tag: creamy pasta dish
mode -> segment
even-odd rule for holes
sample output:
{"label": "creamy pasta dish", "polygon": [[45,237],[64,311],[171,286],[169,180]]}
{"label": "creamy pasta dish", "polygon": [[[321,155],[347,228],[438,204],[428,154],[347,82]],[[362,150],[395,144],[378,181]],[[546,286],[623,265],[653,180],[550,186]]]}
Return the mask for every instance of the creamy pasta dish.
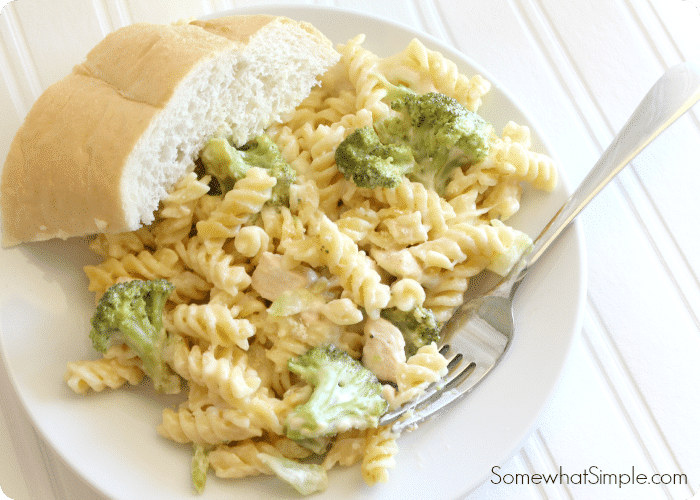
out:
{"label": "creamy pasta dish", "polygon": [[[278,180],[268,169],[253,165],[227,187],[199,162],[196,168],[181,179],[162,203],[152,225],[129,233],[99,235],[90,243],[102,262],[84,268],[97,302],[111,286],[136,280],[166,280],[174,286],[163,307],[162,322],[168,338],[162,348],[174,389],[183,396],[179,406],[164,408],[157,433],[192,452],[194,485],[201,491],[208,472],[222,478],[240,478],[262,474],[285,476],[284,468],[298,466],[320,478],[303,494],[325,487],[325,470],[355,464],[368,485],[388,481],[400,438],[386,425],[345,426],[311,439],[290,437],[290,414],[310,399],[316,387],[289,366],[291,362],[316,347],[331,345],[374,373],[387,410],[400,407],[445,375],[447,363],[433,340],[410,350],[400,328],[384,312],[428,311],[438,323],[445,322],[462,302],[471,278],[487,269],[504,275],[531,240],[506,222],[519,209],[523,183],[550,192],[558,181],[554,160],[531,149],[529,128],[510,121],[501,131],[491,130],[485,140],[483,156],[457,165],[440,190],[404,174],[391,186],[366,187],[341,171],[336,160],[337,149],[353,132],[375,128],[398,113],[390,99],[393,87],[420,94],[438,93],[454,100],[475,116],[491,84],[479,75],[462,75],[451,61],[414,39],[402,52],[382,58],[364,48],[362,34],[337,48],[342,57],[298,108],[265,134],[296,174],[283,203],[271,203]],[[75,392],[82,394],[141,383],[147,376],[143,359],[126,343],[114,343],[97,359],[70,362],[64,379]],[[396,161],[403,149],[377,145],[387,161]]]}

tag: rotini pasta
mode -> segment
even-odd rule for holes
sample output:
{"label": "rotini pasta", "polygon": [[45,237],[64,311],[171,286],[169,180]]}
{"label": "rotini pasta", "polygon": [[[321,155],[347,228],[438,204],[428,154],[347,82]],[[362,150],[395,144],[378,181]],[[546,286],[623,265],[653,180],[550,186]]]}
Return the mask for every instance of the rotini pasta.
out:
{"label": "rotini pasta", "polygon": [[247,364],[247,354],[234,348],[218,348],[213,345],[203,351],[200,345],[196,344],[190,347],[183,337],[175,337],[170,346],[168,356],[170,364],[176,373],[185,379],[207,388],[210,393],[219,397],[228,404],[235,405],[238,400],[251,395],[260,387],[261,381],[255,370]]}
{"label": "rotini pasta", "polygon": [[318,236],[321,259],[331,272],[340,278],[344,288],[351,293],[354,300],[365,309],[369,318],[376,318],[381,310],[386,307],[390,299],[390,288],[381,282],[381,276],[374,268],[371,260],[364,251],[359,250],[351,238],[339,231],[336,225],[326,217],[322,215]]}
{"label": "rotini pasta", "polygon": [[141,366],[141,360],[126,346],[122,344],[110,347],[101,359],[93,360],[87,360],[68,363],[64,379],[69,387],[78,394],[84,394],[90,390],[98,392],[108,389],[118,389],[127,383],[133,385],[140,383],[144,376]]}
{"label": "rotini pasta", "polygon": [[391,407],[396,408],[422,394],[429,385],[440,380],[447,372],[447,362],[437,349],[435,342],[422,347],[404,363],[396,367],[396,381],[397,389],[390,388],[388,397]]}
{"label": "rotini pasta", "polygon": [[389,114],[390,108],[383,100],[387,92],[381,85],[376,70],[381,59],[362,46],[365,36],[360,35],[350,40],[346,45],[337,47],[342,57],[342,61],[347,69],[349,78],[356,91],[356,108],[371,111],[374,121],[383,118]]}
{"label": "rotini pasta", "polygon": [[445,58],[440,52],[428,50],[419,40],[413,39],[404,51],[393,57],[384,59],[381,63],[381,70],[390,81],[399,83],[422,93],[431,92],[439,92],[454,98],[471,111],[476,111],[481,103],[481,98],[490,90],[490,83],[480,75],[469,77],[460,73],[455,63]]}
{"label": "rotini pasta", "polygon": [[262,430],[258,427],[254,426],[249,416],[237,409],[214,406],[209,406],[202,408],[191,409],[184,405],[177,410],[167,408],[163,410],[162,421],[157,428],[159,434],[174,441],[181,443],[210,444],[220,444],[242,440],[252,437],[262,435]]}
{"label": "rotini pasta", "polygon": [[251,279],[242,265],[235,265],[233,256],[226,253],[220,245],[221,241],[211,242],[194,237],[185,242],[179,242],[174,246],[177,252],[187,267],[201,276],[214,286],[219,288],[234,296],[250,285]]}
{"label": "rotini pasta", "polygon": [[255,329],[248,319],[236,318],[237,308],[229,308],[222,304],[179,304],[169,313],[165,314],[166,322],[171,332],[203,340],[214,346],[230,347],[235,346],[246,351],[249,346],[249,338],[254,335]]}
{"label": "rotini pasta", "polygon": [[258,455],[264,453],[276,456],[282,456],[281,452],[270,443],[263,441],[248,439],[232,445],[224,445],[218,446],[208,454],[209,464],[214,471],[217,477],[224,478],[241,478],[255,475],[272,473],[267,465],[265,465]]}
{"label": "rotini pasta", "polygon": [[[558,180],[554,160],[533,150],[529,128],[509,121],[499,137],[489,129],[489,152],[484,159],[455,167],[442,193],[405,175],[395,188],[358,187],[336,168],[335,149],[355,130],[397,115],[389,103],[387,85],[402,85],[418,93],[439,91],[476,113],[491,84],[479,75],[462,75],[455,64],[415,39],[401,52],[382,58],[363,47],[363,34],[338,47],[342,57],[296,110],[265,131],[296,175],[286,203],[274,202],[278,180],[269,169],[252,165],[234,182],[222,183],[204,166],[204,159],[175,185],[161,204],[153,224],[133,232],[94,237],[89,246],[103,261],[84,269],[97,300],[113,284],[134,280],[166,279],[175,286],[164,308],[163,322],[167,337],[162,356],[174,374],[189,389],[177,406],[164,408],[156,433],[177,443],[193,444],[206,458],[203,468],[225,479],[275,473],[270,458],[300,460],[321,454],[321,469],[356,465],[367,485],[388,481],[400,438],[387,427],[355,428],[309,440],[293,440],[286,434],[286,417],[311,398],[315,387],[289,368],[289,361],[313,348],[330,344],[346,352],[380,380],[384,399],[392,409],[412,400],[445,375],[447,363],[435,343],[410,347],[401,325],[388,321],[392,312],[432,314],[439,323],[447,320],[462,302],[472,277],[487,269],[504,274],[530,238],[502,222],[519,211],[524,184],[550,192]],[[112,346],[100,359],[69,362],[64,381],[79,394],[142,383],[144,361],[125,345]]]}
{"label": "rotini pasta", "polygon": [[133,279],[150,280],[162,278],[169,279],[181,273],[183,269],[178,256],[172,249],[163,247],[153,252],[146,249],[142,250],[136,254],[126,254],[120,258],[109,257],[96,266],[85,266],[84,270],[90,282],[88,286],[89,290],[95,292],[97,299],[111,286],[118,282]]}
{"label": "rotini pasta", "polygon": [[126,255],[139,252],[147,248],[152,248],[155,244],[155,238],[149,227],[144,227],[132,232],[120,233],[100,234],[93,238],[89,245],[91,250],[103,257],[112,257],[119,259]]}
{"label": "rotini pasta", "polygon": [[365,451],[362,458],[361,467],[362,477],[369,486],[381,482],[385,483],[389,481],[389,470],[395,466],[395,461],[394,456],[398,451],[397,439],[398,435],[392,432],[390,427],[382,427],[369,430],[366,440]]}
{"label": "rotini pasta", "polygon": [[423,224],[431,236],[442,233],[447,227],[447,222],[455,217],[454,208],[435,192],[424,187],[421,183],[404,180],[396,189],[379,188],[376,194],[378,200],[388,206],[399,210],[419,213]]}
{"label": "rotini pasta", "polygon": [[192,228],[195,214],[195,208],[198,202],[210,189],[208,185],[210,175],[198,180],[196,173],[192,172],[183,177],[174,187],[172,192],[163,200],[159,211],[160,219],[154,230],[155,243],[160,246],[172,245],[188,236]]}
{"label": "rotini pasta", "polygon": [[259,213],[263,206],[270,198],[272,194],[272,189],[276,183],[276,179],[268,174],[265,169],[258,167],[252,167],[247,171],[246,176],[239,180],[231,190],[227,192],[219,206],[209,214],[208,218],[197,222],[197,231],[202,238],[211,239],[218,239],[234,237],[242,225],[253,215]]}

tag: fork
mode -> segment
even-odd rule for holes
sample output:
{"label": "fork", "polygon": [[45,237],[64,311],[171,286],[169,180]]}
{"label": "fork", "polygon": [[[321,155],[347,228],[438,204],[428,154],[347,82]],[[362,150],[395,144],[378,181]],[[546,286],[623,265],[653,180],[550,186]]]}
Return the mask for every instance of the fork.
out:
{"label": "fork", "polygon": [[467,396],[498,364],[511,344],[515,333],[512,301],[518,287],[534,264],[572,222],[578,214],[614,176],[663,131],[700,99],[700,68],[690,63],[682,63],[668,69],[651,88],[626,123],[582,182],[533,242],[531,248],[512,267],[509,273],[485,293],[464,302],[444,325],[441,332],[440,351],[448,360],[447,374],[439,381],[430,385],[422,395],[398,408],[385,414],[379,421],[380,426],[392,424],[392,432],[400,433],[442,413]]}

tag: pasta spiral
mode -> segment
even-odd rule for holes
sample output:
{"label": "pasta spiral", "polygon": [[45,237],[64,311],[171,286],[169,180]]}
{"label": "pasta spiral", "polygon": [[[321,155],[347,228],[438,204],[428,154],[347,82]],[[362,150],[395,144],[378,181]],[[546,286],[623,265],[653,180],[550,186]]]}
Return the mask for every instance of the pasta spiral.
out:
{"label": "pasta spiral", "polygon": [[420,183],[404,180],[396,189],[378,188],[376,196],[379,201],[393,208],[408,212],[416,212],[420,213],[423,223],[427,228],[431,236],[443,232],[447,227],[447,221],[455,217],[454,209],[434,191],[429,190]]}
{"label": "pasta spiral", "polygon": [[218,446],[208,454],[209,463],[218,478],[240,478],[262,474],[271,474],[269,467],[262,462],[257,455],[264,453],[275,456],[283,456],[271,443],[263,441],[257,441],[252,439],[248,439],[235,444]]}
{"label": "pasta spiral", "polygon": [[170,245],[188,236],[192,227],[195,208],[199,199],[208,193],[210,176],[206,176],[198,181],[196,173],[192,172],[183,177],[174,187],[174,188],[161,203],[161,208],[159,212],[160,218],[154,230],[155,242],[161,246]]}
{"label": "pasta spiral", "polygon": [[261,381],[257,373],[247,364],[247,356],[242,352],[233,353],[234,349],[230,348],[221,349],[211,346],[204,351],[199,345],[195,345],[190,348],[184,340],[171,342],[170,364],[176,373],[186,380],[190,380],[201,386],[206,386],[209,392],[219,397],[228,404],[233,405],[240,399],[253,394],[261,386]]}
{"label": "pasta spiral", "polygon": [[153,248],[155,244],[155,238],[149,227],[146,227],[130,232],[99,234],[89,242],[90,249],[97,254],[104,257],[112,257],[119,259],[131,253],[137,253],[147,248]]}
{"label": "pasta spiral", "polygon": [[362,458],[361,469],[362,476],[366,483],[371,486],[379,482],[387,483],[389,479],[387,471],[395,466],[395,455],[398,451],[397,440],[398,434],[392,432],[390,426],[369,430],[366,439],[365,451]]}
{"label": "pasta spiral", "polygon": [[366,440],[367,430],[350,429],[337,435],[324,458],[323,465],[326,469],[331,469],[336,465],[349,466],[361,461],[366,449]]}
{"label": "pasta spiral", "polygon": [[109,287],[121,281],[134,279],[151,280],[164,278],[169,279],[181,272],[183,267],[176,252],[168,248],[160,248],[154,252],[145,249],[136,254],[127,254],[120,258],[109,257],[99,264],[85,266],[83,269],[89,280],[88,289],[96,293],[96,297],[98,300]]}
{"label": "pasta spiral", "polygon": [[174,333],[204,340],[215,346],[230,347],[235,346],[246,351],[249,346],[249,338],[255,334],[255,329],[249,320],[237,318],[235,309],[231,309],[222,304],[178,304],[171,313],[166,315],[168,330]]}
{"label": "pasta spiral", "polygon": [[262,429],[253,425],[249,416],[237,409],[212,406],[204,408],[190,409],[182,405],[177,411],[166,407],[162,413],[162,420],[157,429],[158,433],[162,436],[180,443],[213,444],[221,444],[262,435]]}
{"label": "pasta spiral", "polygon": [[[455,63],[449,60],[440,52],[427,49],[424,44],[417,39],[413,39],[403,52],[392,58],[383,61],[382,68],[392,82],[396,78],[392,73],[392,69],[402,75],[406,75],[406,69],[413,70],[415,80],[403,78],[401,82],[412,88],[418,88],[422,92],[436,91],[447,95],[457,100],[471,111],[476,111],[482,103],[481,99],[490,89],[490,83],[480,75],[476,75],[470,78],[460,72]],[[421,78],[430,80],[430,86],[425,82]]]}
{"label": "pasta spiral", "polygon": [[535,188],[547,191],[552,191],[557,183],[557,169],[552,158],[542,154],[531,151],[520,143],[508,139],[495,141],[492,154],[495,162],[513,169],[513,174],[520,179],[530,182]]}
{"label": "pasta spiral", "polygon": [[381,278],[367,255],[357,247],[350,237],[341,232],[336,225],[326,217],[322,215],[319,230],[319,241],[321,257],[332,273],[339,277],[344,288],[350,292],[354,300],[366,310],[368,317],[377,318],[381,309],[386,307],[390,299],[390,288],[381,282]]}
{"label": "pasta spiral", "polygon": [[422,347],[404,363],[398,366],[396,371],[397,389],[389,398],[389,402],[392,408],[396,408],[422,394],[430,384],[439,381],[447,372],[447,360],[438,352],[435,342]]}
{"label": "pasta spiral", "polygon": [[95,360],[87,360],[68,363],[64,379],[69,387],[78,394],[84,394],[90,390],[98,393],[108,388],[117,389],[127,383],[133,385],[140,383],[144,376],[141,366],[141,362],[126,345],[121,344],[109,348],[102,358]]}
{"label": "pasta spiral", "polygon": [[388,92],[381,87],[375,72],[380,60],[376,55],[361,46],[364,39],[364,34],[351,39],[346,45],[337,47],[348,70],[348,76],[357,93],[356,108],[369,110],[372,114],[375,121],[389,115],[390,109],[388,105],[382,101]]}
{"label": "pasta spiral", "polygon": [[197,222],[197,232],[202,238],[213,239],[234,237],[242,225],[253,215],[259,213],[264,205],[272,197],[272,189],[276,184],[276,179],[268,174],[267,170],[259,167],[252,167],[246,172],[246,176],[236,182],[233,188],[227,192],[219,206],[211,213],[207,219]]}
{"label": "pasta spiral", "polygon": [[234,257],[226,252],[217,244],[210,245],[195,236],[185,243],[181,241],[175,245],[175,249],[185,265],[207,280],[208,282],[234,296],[250,285],[251,279],[244,267],[234,263]]}
{"label": "pasta spiral", "polygon": [[454,310],[464,302],[464,296],[469,286],[470,278],[476,275],[486,267],[488,260],[483,258],[475,258],[463,263],[457,265],[450,271],[440,271],[425,287],[426,296],[423,305],[431,310],[434,314],[437,320],[441,322],[447,321],[452,315]]}

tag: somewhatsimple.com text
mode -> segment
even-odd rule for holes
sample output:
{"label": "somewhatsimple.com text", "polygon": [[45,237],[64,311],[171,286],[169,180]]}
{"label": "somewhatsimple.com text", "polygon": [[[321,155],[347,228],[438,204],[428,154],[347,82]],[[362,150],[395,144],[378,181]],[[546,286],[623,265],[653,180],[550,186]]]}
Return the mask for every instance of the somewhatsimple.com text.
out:
{"label": "somewhatsimple.com text", "polygon": [[595,466],[591,466],[579,473],[565,473],[560,465],[558,472],[549,474],[541,473],[510,473],[502,474],[499,466],[494,466],[491,470],[493,476],[490,483],[497,484],[522,484],[526,485],[533,484],[595,485],[614,485],[620,488],[627,485],[641,484],[646,485],[687,485],[687,475],[678,473],[674,474],[662,473],[647,474],[637,471],[633,465],[630,471],[625,473],[608,473]]}

